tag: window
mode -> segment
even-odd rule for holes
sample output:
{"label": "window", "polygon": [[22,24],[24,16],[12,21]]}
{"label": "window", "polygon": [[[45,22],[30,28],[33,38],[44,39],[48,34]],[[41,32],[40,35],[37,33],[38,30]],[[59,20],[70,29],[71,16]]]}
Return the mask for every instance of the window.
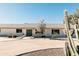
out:
{"label": "window", "polygon": [[60,34],[59,29],[55,29],[57,30],[52,30],[52,34],[59,34],[59,32]]}
{"label": "window", "polygon": [[22,33],[22,29],[16,29],[16,33]]}

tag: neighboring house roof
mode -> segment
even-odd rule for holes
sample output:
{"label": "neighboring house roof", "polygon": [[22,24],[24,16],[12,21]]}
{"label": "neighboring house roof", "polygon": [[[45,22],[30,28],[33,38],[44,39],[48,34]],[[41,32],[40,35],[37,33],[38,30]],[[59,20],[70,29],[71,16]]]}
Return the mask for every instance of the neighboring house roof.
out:
{"label": "neighboring house roof", "polygon": [[[27,23],[25,24],[0,24],[0,28],[35,28],[39,27],[39,24],[35,23]],[[64,28],[64,24],[46,24],[46,28]]]}

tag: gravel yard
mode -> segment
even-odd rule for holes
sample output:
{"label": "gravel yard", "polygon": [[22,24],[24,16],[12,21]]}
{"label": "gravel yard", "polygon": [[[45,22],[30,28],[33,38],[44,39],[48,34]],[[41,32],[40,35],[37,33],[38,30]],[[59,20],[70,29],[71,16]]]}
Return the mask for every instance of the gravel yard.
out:
{"label": "gravel yard", "polygon": [[34,51],[32,51],[20,54],[17,56],[66,56],[65,52],[63,48],[48,48],[46,49],[42,49]]}

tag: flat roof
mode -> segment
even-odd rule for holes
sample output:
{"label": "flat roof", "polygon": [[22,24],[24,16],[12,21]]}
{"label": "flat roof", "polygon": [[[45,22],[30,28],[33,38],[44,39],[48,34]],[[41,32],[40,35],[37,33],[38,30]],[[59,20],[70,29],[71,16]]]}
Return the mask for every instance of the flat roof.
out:
{"label": "flat roof", "polygon": [[[25,24],[0,24],[0,28],[36,28],[40,26],[40,24],[34,23],[27,23]],[[64,24],[46,24],[46,28],[64,28]]]}

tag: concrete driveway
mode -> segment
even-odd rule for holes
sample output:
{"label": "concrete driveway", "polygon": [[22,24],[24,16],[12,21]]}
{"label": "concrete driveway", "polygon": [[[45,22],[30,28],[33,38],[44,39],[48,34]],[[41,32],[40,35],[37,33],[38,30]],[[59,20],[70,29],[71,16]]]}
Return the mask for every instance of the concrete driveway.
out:
{"label": "concrete driveway", "polygon": [[13,56],[23,53],[37,50],[49,48],[59,48],[57,47],[61,48],[64,48],[65,46],[65,41],[61,40],[53,40],[38,38],[40,39],[36,38],[38,39],[24,38],[26,39],[17,40],[19,39],[14,40],[4,41],[0,41],[0,56]]}

